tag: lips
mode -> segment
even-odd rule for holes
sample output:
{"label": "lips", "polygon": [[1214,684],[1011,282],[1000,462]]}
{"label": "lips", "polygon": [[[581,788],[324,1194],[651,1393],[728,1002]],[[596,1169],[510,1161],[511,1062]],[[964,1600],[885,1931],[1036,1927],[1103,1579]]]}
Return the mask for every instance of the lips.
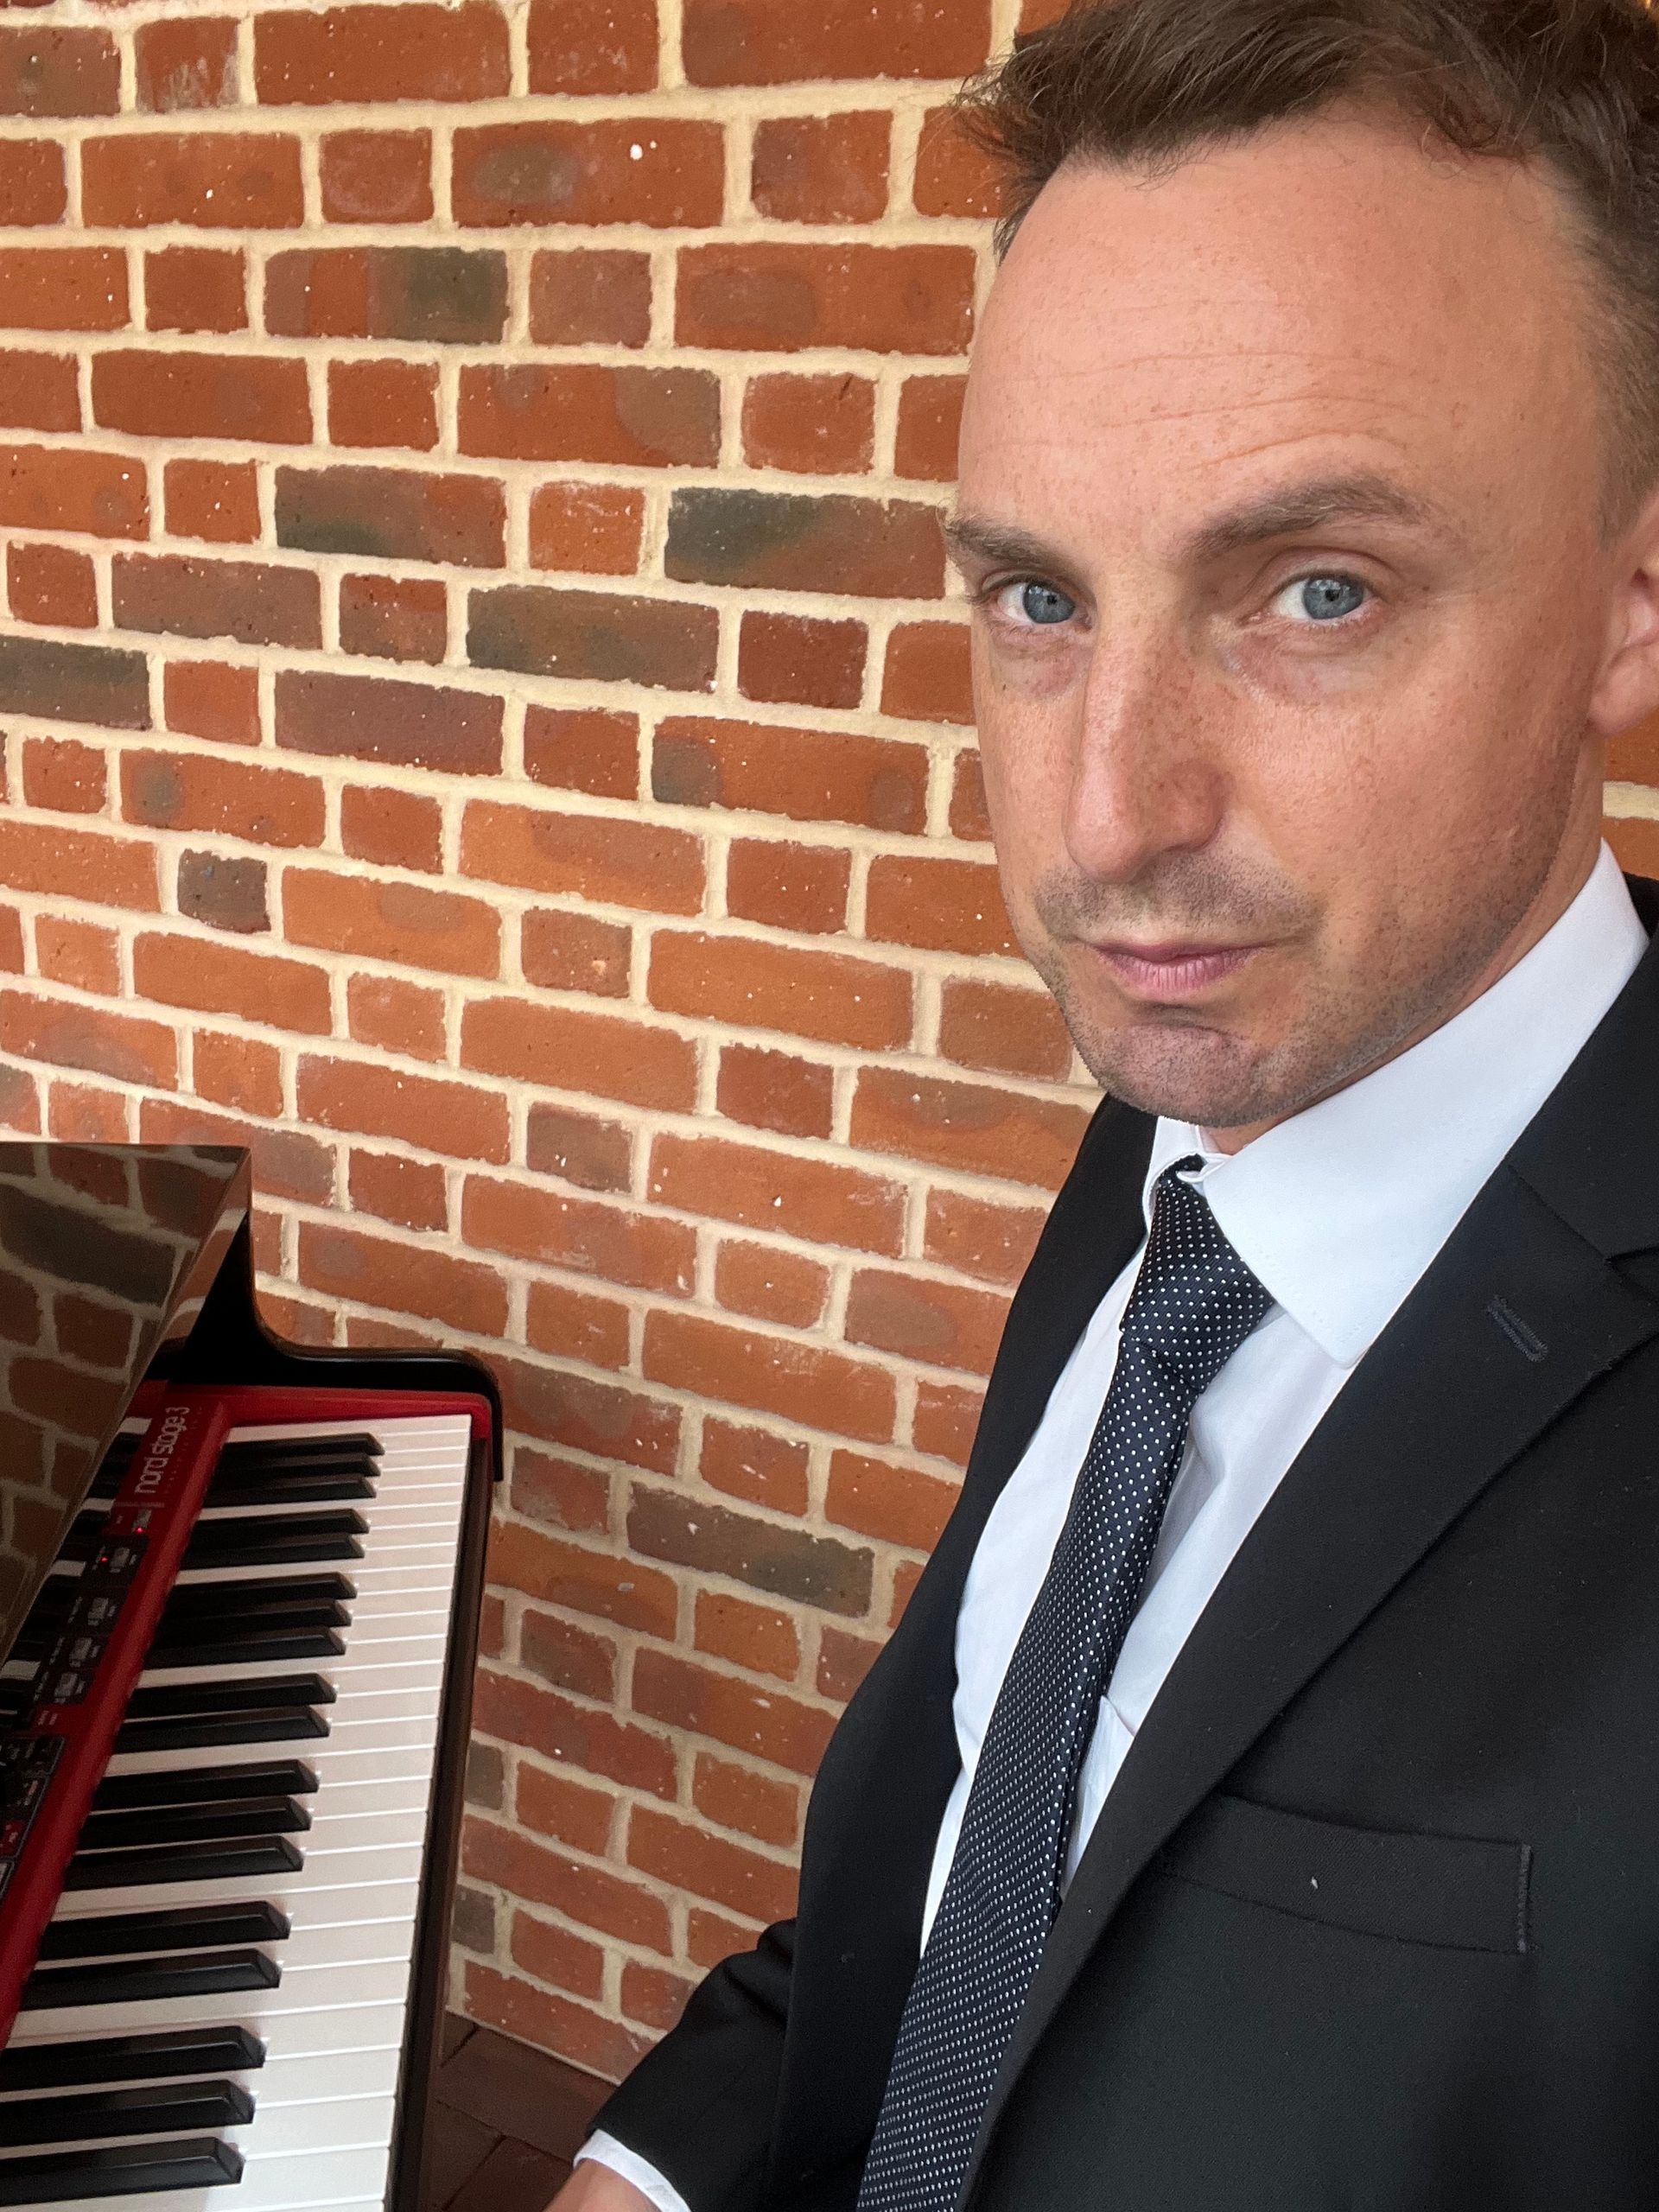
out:
{"label": "lips", "polygon": [[1260,948],[1255,946],[1211,946],[1176,944],[1145,946],[1109,944],[1090,948],[1120,986],[1132,995],[1149,1001],[1170,1002],[1194,999],[1238,973]]}

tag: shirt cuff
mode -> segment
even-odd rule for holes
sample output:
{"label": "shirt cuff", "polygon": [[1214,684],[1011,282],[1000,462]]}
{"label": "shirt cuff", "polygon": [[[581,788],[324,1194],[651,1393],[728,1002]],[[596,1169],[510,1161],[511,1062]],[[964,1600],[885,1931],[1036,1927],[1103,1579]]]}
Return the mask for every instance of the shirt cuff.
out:
{"label": "shirt cuff", "polygon": [[590,2159],[599,2162],[641,2190],[658,2212],[690,2212],[683,2198],[658,2171],[613,2137],[601,2131],[594,2131],[576,2152],[574,2164]]}

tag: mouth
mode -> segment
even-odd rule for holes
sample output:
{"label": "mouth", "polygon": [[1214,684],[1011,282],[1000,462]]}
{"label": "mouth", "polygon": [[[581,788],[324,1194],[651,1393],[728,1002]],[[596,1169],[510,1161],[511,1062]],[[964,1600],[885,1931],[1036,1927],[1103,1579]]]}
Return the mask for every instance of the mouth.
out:
{"label": "mouth", "polygon": [[1175,943],[1145,945],[1110,942],[1089,947],[1126,994],[1149,1002],[1172,1003],[1195,1001],[1217,985],[1233,977],[1263,948],[1258,945],[1230,946]]}

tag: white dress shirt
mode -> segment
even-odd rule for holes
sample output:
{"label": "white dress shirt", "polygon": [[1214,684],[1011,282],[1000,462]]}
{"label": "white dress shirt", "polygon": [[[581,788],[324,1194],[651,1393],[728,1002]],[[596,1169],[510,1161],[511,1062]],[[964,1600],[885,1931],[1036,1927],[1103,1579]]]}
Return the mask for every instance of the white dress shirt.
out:
{"label": "white dress shirt", "polygon": [[[1205,1165],[1191,1179],[1205,1191],[1220,1228],[1274,1300],[1265,1318],[1195,1403],[1185,1450],[1144,1586],[1084,1755],[1065,1870],[1069,1882],[1129,1748],[1178,1653],[1269,1497],[1356,1366],[1427,1268],[1478,1192],[1563,1076],[1649,945],[1614,855],[1605,844],[1587,884],[1551,930],[1484,995],[1415,1046],[1351,1085],[1226,1155],[1191,1124],[1159,1120],[1142,1190],[1146,1219],[1156,1177],[1172,1161],[1197,1154]],[[924,1913],[925,1942],[948,1875],[985,1731],[1009,1660],[1051,1560],[1116,1359],[1120,1324],[1141,1262],[1139,1249],[1102,1299],[1052,1390],[1043,1417],[991,1512],[970,1564],[957,1621],[953,1719],[963,1766],[941,1821]],[[598,2158],[639,2186],[660,2212],[691,2212],[661,2174],[612,2138],[595,2133],[577,2156]]]}

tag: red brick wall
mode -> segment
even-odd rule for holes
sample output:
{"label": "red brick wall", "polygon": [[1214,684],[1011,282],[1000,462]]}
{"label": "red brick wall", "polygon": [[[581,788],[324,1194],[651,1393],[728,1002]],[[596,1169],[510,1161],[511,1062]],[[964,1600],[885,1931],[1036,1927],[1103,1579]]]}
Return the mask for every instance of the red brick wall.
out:
{"label": "red brick wall", "polygon": [[[62,0],[0,22],[0,511],[9,615],[0,622],[0,1115],[10,1128],[118,1140],[246,1136],[256,1150],[263,1294],[274,1319],[308,1341],[469,1344],[497,1358],[512,1409],[511,1478],[497,1532],[460,1914],[457,1996],[476,2016],[613,2073],[668,2022],[698,1972],[788,1905],[805,1786],[836,1713],[893,1619],[950,1503],[1007,1298],[1093,1100],[1052,1008],[1012,950],[994,879],[969,722],[963,627],[937,538],[973,310],[990,277],[984,182],[938,123],[950,86],[1012,35],[1019,0],[368,0],[330,10],[251,0]],[[1628,855],[1659,871],[1659,741],[1623,747],[1612,803]]]}

